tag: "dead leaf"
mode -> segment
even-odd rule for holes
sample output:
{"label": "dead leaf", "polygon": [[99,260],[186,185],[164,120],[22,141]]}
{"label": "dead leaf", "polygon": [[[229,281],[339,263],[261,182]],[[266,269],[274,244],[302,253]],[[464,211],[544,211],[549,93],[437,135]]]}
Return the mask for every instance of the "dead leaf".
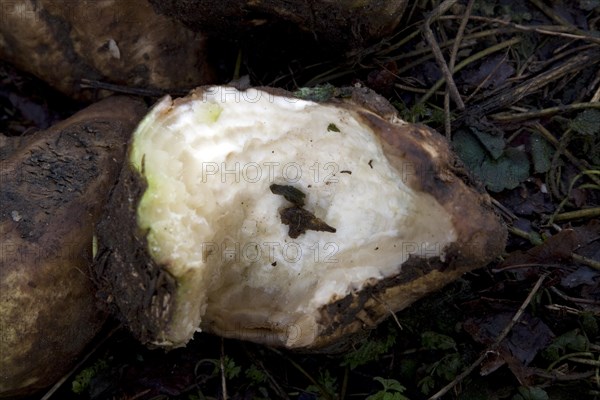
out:
{"label": "dead leaf", "polygon": [[547,193],[543,193],[537,185],[536,185],[526,183],[515,190],[503,192],[496,197],[499,202],[517,215],[522,216],[537,216],[543,214],[548,214],[554,212],[555,208],[551,195]]}
{"label": "dead leaf", "polygon": [[[482,363],[481,370],[482,375],[490,374],[506,363],[513,374],[523,385],[529,381],[529,372],[526,367],[535,357],[543,349],[550,343],[554,335],[548,326],[540,319],[525,312],[514,326],[509,334],[499,345],[496,352],[491,354],[489,358]],[[468,319],[463,326],[466,332],[470,334],[474,340],[486,346],[492,345],[514,316],[514,312],[510,311]]]}
{"label": "dead leaf", "polygon": [[515,69],[507,62],[507,58],[503,55],[495,55],[487,58],[473,67],[465,70],[460,75],[466,84],[473,88],[480,86],[485,89],[490,88],[497,88],[506,82],[506,80],[515,73]]}
{"label": "dead leaf", "polygon": [[547,239],[545,242],[526,251],[516,251],[511,253],[500,266],[500,268],[517,265],[526,264],[555,264],[563,262],[570,262],[574,252],[589,258],[596,259],[600,259],[600,221],[593,220],[585,226],[565,229],[555,235]]}

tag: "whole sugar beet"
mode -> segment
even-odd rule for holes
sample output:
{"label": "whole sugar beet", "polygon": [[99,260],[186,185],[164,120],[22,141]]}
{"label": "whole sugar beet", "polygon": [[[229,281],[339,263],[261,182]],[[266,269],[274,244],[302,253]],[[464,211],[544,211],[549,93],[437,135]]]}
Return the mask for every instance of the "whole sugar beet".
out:
{"label": "whole sugar beet", "polygon": [[106,314],[98,310],[94,287],[88,273],[93,256],[93,232],[111,188],[115,184],[125,153],[127,140],[146,108],[142,101],[126,97],[110,97],[89,107],[49,129],[20,138],[0,136],[0,239],[0,397],[13,397],[31,394],[50,386],[72,368],[78,357],[106,321]]}

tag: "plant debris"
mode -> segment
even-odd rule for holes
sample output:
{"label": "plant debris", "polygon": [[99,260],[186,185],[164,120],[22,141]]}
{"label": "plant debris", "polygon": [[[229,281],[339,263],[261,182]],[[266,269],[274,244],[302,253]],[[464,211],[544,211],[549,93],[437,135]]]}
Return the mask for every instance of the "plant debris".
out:
{"label": "plant debris", "polygon": [[322,231],[335,233],[336,229],[330,226],[310,212],[303,208],[305,195],[301,190],[289,185],[284,185],[272,184],[270,187],[271,193],[283,196],[288,201],[295,205],[294,206],[284,208],[279,211],[282,223],[289,226],[288,236],[294,239],[305,233],[307,230]]}
{"label": "plant debris", "polygon": [[274,184],[270,185],[270,191],[274,194],[283,196],[286,200],[299,207],[303,207],[305,203],[304,198],[306,197],[305,193],[294,187],[289,185],[283,185]]}
{"label": "plant debris", "polygon": [[289,226],[289,231],[288,233],[289,237],[294,239],[305,233],[307,230],[322,231],[335,233],[336,229],[330,226],[317,217],[312,213],[298,206],[294,206],[292,207],[288,207],[280,210],[280,214],[282,223]]}

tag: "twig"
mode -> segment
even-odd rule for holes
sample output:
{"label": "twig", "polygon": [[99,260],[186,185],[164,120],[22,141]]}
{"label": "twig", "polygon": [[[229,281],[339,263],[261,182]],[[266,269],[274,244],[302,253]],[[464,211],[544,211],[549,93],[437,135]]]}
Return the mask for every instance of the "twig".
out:
{"label": "twig", "polygon": [[400,48],[405,44],[416,37],[419,33],[419,29],[412,29],[411,32],[403,36],[399,36],[403,38],[389,47],[385,49],[381,50],[379,48],[375,49],[372,47],[371,49],[367,49],[364,53],[369,54],[374,54],[378,56],[383,56],[392,52]]}
{"label": "twig", "polygon": [[93,80],[85,79],[80,79],[80,87],[83,88],[102,89],[111,91],[117,93],[148,97],[156,97],[156,98],[164,96],[168,94],[175,96],[184,96],[188,94],[189,90],[173,90],[171,91],[141,88],[132,87]]}
{"label": "twig", "polygon": [[593,175],[600,175],[600,170],[584,170],[573,178],[570,183],[566,194],[563,200],[560,202],[555,211],[549,220],[549,224],[553,224],[556,217],[560,212],[563,208],[567,202],[571,194],[576,182],[583,177],[586,176],[593,178],[596,183],[596,177]]}
{"label": "twig", "polygon": [[238,52],[235,65],[233,74],[232,79],[233,81],[241,79],[240,78],[240,74],[243,56],[242,48],[240,47],[238,50]]}
{"label": "twig", "polygon": [[600,360],[594,360],[584,359],[576,357],[574,357],[569,359],[570,361],[575,362],[582,364],[594,366],[598,368],[600,368]]}
{"label": "twig", "polygon": [[557,371],[548,372],[544,370],[537,368],[531,368],[530,366],[529,370],[534,374],[542,378],[555,380],[556,381],[579,381],[593,376],[595,371],[589,371],[577,373],[572,373],[567,375],[560,373]]}
{"label": "twig", "polygon": [[246,345],[243,346],[244,351],[249,358],[251,358],[253,363],[258,364],[262,371],[266,376],[272,389],[275,391],[277,397],[284,400],[289,400],[289,397],[285,391],[281,387],[277,381],[268,370],[265,366],[262,360],[258,358],[255,354],[248,349]]}
{"label": "twig", "polygon": [[[512,38],[512,39],[502,42],[476,53],[460,62],[456,67],[454,71],[455,73],[461,70],[468,65],[473,62],[503,49],[514,45],[518,43],[523,39],[519,38]],[[442,85],[446,80],[442,78],[437,81],[421,99],[419,99],[418,104],[422,104],[426,102]]]}
{"label": "twig", "polygon": [[457,122],[467,117],[477,118],[477,116],[486,115],[494,111],[516,103],[525,97],[548,85],[548,84],[565,76],[568,76],[577,72],[584,66],[593,64],[600,60],[600,51],[594,49],[576,55],[540,74],[526,81],[476,104],[471,105],[455,122]]}
{"label": "twig", "polygon": [[555,22],[563,26],[565,26],[573,29],[574,27],[563,18],[557,14],[553,9],[548,6],[544,4],[539,0],[528,0],[532,3],[537,7],[545,14]]}
{"label": "twig", "polygon": [[564,113],[572,111],[592,108],[593,109],[600,109],[600,102],[585,102],[583,103],[575,103],[563,106],[553,107],[540,110],[525,112],[516,114],[502,113],[496,114],[489,116],[494,120],[502,122],[515,121],[526,119],[532,119],[546,117],[559,113]]}
{"label": "twig", "polygon": [[[558,149],[562,148],[561,147],[561,143],[539,122],[535,122],[532,126],[549,142]],[[583,172],[590,169],[590,167],[576,157],[569,151],[566,148],[562,153],[568,158],[570,162],[574,164],[579,170]],[[587,176],[597,184],[600,185],[600,179],[592,175]]]}
{"label": "twig", "polygon": [[477,94],[478,94],[481,89],[494,75],[498,70],[505,62],[508,56],[508,52],[506,52],[503,58],[497,62],[493,69],[487,75],[484,80],[481,81],[477,86],[469,95],[465,101],[466,103],[470,102],[473,97]]}
{"label": "twig", "polygon": [[579,316],[581,315],[581,311],[578,309],[573,308],[568,306],[557,304],[550,304],[545,306],[546,309],[551,311],[555,311],[561,314],[561,315],[568,314],[572,315]]}
{"label": "twig", "polygon": [[532,244],[535,245],[539,245],[543,243],[542,239],[537,235],[534,233],[530,233],[522,230],[513,226],[507,226],[508,231],[514,235],[527,240]]}
{"label": "twig", "polygon": [[371,297],[372,298],[376,301],[382,304],[387,310],[390,314],[394,320],[399,329],[402,330],[404,329],[401,324],[395,313],[389,305],[384,301],[372,294]]}
{"label": "twig", "polygon": [[600,207],[582,209],[574,211],[566,212],[558,214],[554,217],[554,221],[558,222],[559,221],[570,220],[574,219],[587,218],[594,218],[600,216]]}
{"label": "twig", "polygon": [[495,274],[513,270],[522,268],[543,267],[546,269],[556,268],[554,269],[566,269],[567,267],[559,263],[521,263],[517,264],[514,264],[499,268],[494,268],[490,271]]}
{"label": "twig", "polygon": [[565,294],[555,287],[551,287],[550,290],[554,293],[556,294],[563,299],[575,303],[587,304],[596,305],[600,305],[600,301],[596,301],[591,299],[579,298],[572,297]]}
{"label": "twig", "polygon": [[589,267],[600,271],[600,262],[580,255],[578,254],[573,253],[572,255],[572,259],[576,262],[583,264]]}
{"label": "twig", "polygon": [[[350,74],[355,73],[354,68],[346,68],[339,71],[339,67],[336,66],[331,69],[312,78],[303,85],[309,87],[319,84],[323,82],[328,82],[342,77]],[[270,83],[271,86],[277,83],[283,79],[279,77]]]}
{"label": "twig", "polygon": [[513,221],[518,219],[518,217],[509,209],[495,199],[491,197],[491,201],[493,205],[501,211],[509,220],[513,220]]}
{"label": "twig", "polygon": [[334,400],[331,395],[323,385],[322,385],[316,380],[305,370],[297,363],[289,357],[285,355],[279,351],[273,348],[268,348],[273,352],[284,358],[289,362],[303,375],[314,385],[316,386],[324,397],[329,400]]}
{"label": "twig", "polygon": [[[452,49],[450,53],[450,58],[448,67],[451,75],[453,74],[459,49],[471,12],[473,6],[474,0],[469,0],[462,19],[458,29]],[[451,137],[450,96],[449,90],[446,90],[444,98],[445,131],[446,136],[449,140]]]}
{"label": "twig", "polygon": [[596,91],[592,97],[591,102],[594,103],[600,102],[600,85],[599,85]]}
{"label": "twig", "polygon": [[547,273],[541,275],[527,297],[513,317],[491,346],[482,353],[478,359],[474,362],[464,371],[460,374],[451,382],[428,399],[431,400],[435,400],[440,398],[450,390],[457,385],[483,362],[490,352],[494,352],[500,344],[506,337],[521,317],[523,313],[541,286],[547,275]]}
{"label": "twig", "polygon": [[[577,358],[581,356],[586,356],[593,357],[593,354],[590,352],[578,352],[574,353],[566,354],[560,357],[549,365],[547,368],[548,371],[552,371],[556,365],[557,365],[563,361],[568,360],[572,360],[570,361],[576,360],[580,362],[581,362],[582,358]],[[591,365],[596,365],[594,360],[582,359],[587,361],[584,363]],[[588,361],[590,361],[593,363],[588,363]],[[575,359],[572,358],[575,357]]]}
{"label": "twig", "polygon": [[225,356],[224,347],[224,338],[221,338],[221,347],[220,364],[221,376],[222,396],[223,400],[227,400],[228,397],[227,392],[226,378],[224,360]]}
{"label": "twig", "polygon": [[460,110],[463,110],[465,107],[452,76],[452,73],[447,64],[430,26],[435,19],[445,13],[451,6],[455,4],[457,0],[444,0],[441,4],[428,15],[424,22],[423,29],[425,39],[431,47],[431,49],[441,70],[447,84],[448,89],[452,98]]}
{"label": "twig", "polygon": [[[411,60],[402,63],[398,69],[397,74],[401,74],[419,65],[433,57],[430,47],[425,47],[410,51],[404,52],[397,55],[385,56],[398,48],[400,44],[403,44],[413,39],[421,31],[415,30],[410,33],[402,40],[388,48],[383,50],[378,50],[368,49],[360,54],[360,59],[365,59],[371,55],[378,59],[383,59],[387,62],[406,60]],[[362,69],[371,67],[358,64],[355,60],[342,66],[337,65],[305,82],[303,86],[310,86],[342,77],[354,73],[359,65]],[[495,28],[470,34],[464,36],[460,48],[464,48],[470,46],[478,40],[489,37],[495,37],[503,33],[509,33],[518,29],[507,27],[509,28]],[[439,43],[440,48],[445,48],[454,44],[455,38]],[[318,63],[304,67],[305,72],[322,66],[327,63]],[[270,83],[271,86],[284,79],[288,79],[288,76],[281,76]],[[446,17],[441,17],[438,19],[446,19]]]}
{"label": "twig", "polygon": [[340,391],[339,399],[342,400],[346,398],[348,382],[349,374],[349,368],[347,365],[344,370],[344,374],[342,384]]}
{"label": "twig", "polygon": [[574,179],[570,183],[568,191],[565,196],[561,196],[561,188],[562,190],[561,180],[562,170],[560,160],[562,155],[566,150],[571,138],[575,134],[571,128],[567,128],[562,134],[559,134],[558,146],[552,155],[546,181],[550,194],[557,199],[562,199],[549,220],[549,223],[554,223],[554,218],[563,208],[568,201],[575,183],[582,175],[580,174]]}
{"label": "twig", "polygon": [[[423,94],[428,92],[428,89],[426,89],[418,88],[402,84],[396,83],[393,85],[398,88],[408,92],[419,93]],[[442,95],[445,93],[440,91],[435,93],[435,94]]]}
{"label": "twig", "polygon": [[[484,38],[497,36],[510,30],[502,28],[496,28],[478,32],[463,36],[463,39],[460,48],[471,46],[474,43]],[[426,54],[427,56],[425,60],[429,59],[432,55],[430,49],[426,47],[420,48],[397,55],[390,58],[385,58],[386,61],[391,61],[412,60],[419,56]],[[442,48],[450,47],[455,41],[455,39],[450,39],[438,44]],[[399,72],[405,72],[405,68],[400,68]]]}
{"label": "twig", "polygon": [[[592,35],[588,32],[576,28],[553,25],[538,25],[530,26],[518,24],[512,22],[499,19],[480,16],[471,16],[471,21],[478,21],[510,27],[519,31],[534,32],[547,35],[563,37],[573,39],[582,40],[595,43],[600,45],[600,38]],[[457,19],[457,16],[443,16],[439,19]]]}
{"label": "twig", "polygon": [[132,397],[128,397],[128,400],[136,400],[143,397],[144,396],[152,391],[152,388],[147,388],[149,389],[142,390],[142,391],[137,393],[133,396]]}
{"label": "twig", "polygon": [[452,49],[450,54],[449,67],[450,72],[453,72],[455,66],[458,53],[464,34],[471,12],[473,6],[474,0],[469,0],[467,5],[456,35],[455,40],[453,44]]}

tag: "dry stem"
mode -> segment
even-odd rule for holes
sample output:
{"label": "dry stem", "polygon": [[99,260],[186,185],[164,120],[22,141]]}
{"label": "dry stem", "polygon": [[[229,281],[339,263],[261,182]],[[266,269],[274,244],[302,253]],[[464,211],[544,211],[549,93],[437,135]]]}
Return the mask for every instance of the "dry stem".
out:
{"label": "dry stem", "polygon": [[547,276],[547,274],[542,274],[532,289],[527,297],[513,317],[501,333],[496,339],[493,344],[486,349],[475,362],[474,362],[464,371],[460,374],[451,382],[428,399],[430,400],[435,400],[440,398],[450,390],[457,385],[485,360],[489,353],[494,352],[500,344],[507,336],[514,326],[518,321],[540,287]]}

